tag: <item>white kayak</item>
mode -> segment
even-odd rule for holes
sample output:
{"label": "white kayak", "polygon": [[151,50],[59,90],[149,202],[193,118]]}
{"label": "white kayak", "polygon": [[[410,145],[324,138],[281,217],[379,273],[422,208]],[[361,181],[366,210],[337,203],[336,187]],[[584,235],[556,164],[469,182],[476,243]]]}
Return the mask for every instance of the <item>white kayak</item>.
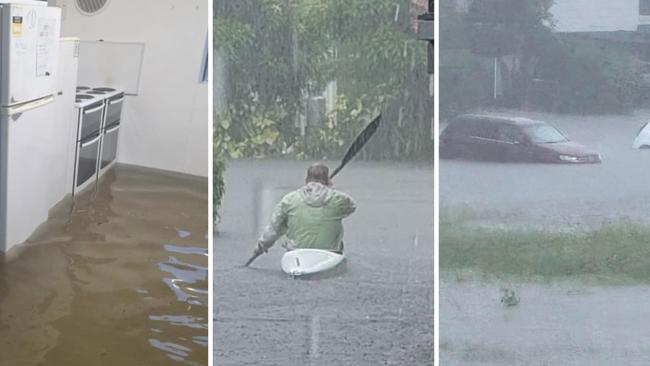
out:
{"label": "white kayak", "polygon": [[295,277],[323,272],[333,269],[345,259],[344,255],[324,250],[316,249],[295,249],[284,254],[281,261],[281,266],[283,271],[288,274]]}

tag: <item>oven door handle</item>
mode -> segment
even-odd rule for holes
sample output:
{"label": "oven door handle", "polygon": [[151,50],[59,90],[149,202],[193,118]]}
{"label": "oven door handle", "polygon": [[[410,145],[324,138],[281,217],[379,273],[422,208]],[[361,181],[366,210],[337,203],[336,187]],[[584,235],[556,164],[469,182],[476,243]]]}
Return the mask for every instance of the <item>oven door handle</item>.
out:
{"label": "oven door handle", "polygon": [[83,148],[93,144],[97,142],[101,137],[101,135],[98,135],[97,137],[89,141],[82,143],[81,144],[81,148]]}
{"label": "oven door handle", "polygon": [[120,128],[120,125],[119,124],[115,126],[110,128],[105,131],[106,134],[109,134],[114,132]]}
{"label": "oven door handle", "polygon": [[109,105],[112,105],[122,103],[124,101],[124,97],[121,98],[116,100],[113,100],[109,101]]}
{"label": "oven door handle", "polygon": [[84,111],[84,113],[85,115],[94,113],[104,108],[102,107],[104,106],[98,106],[98,107],[88,110]]}

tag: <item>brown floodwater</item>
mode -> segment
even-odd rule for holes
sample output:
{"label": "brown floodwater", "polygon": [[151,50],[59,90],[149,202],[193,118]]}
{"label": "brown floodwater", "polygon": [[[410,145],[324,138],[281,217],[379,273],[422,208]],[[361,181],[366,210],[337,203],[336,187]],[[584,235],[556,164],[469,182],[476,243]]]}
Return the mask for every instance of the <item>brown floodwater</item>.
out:
{"label": "brown floodwater", "polygon": [[59,205],[26,244],[10,252],[0,263],[0,366],[40,365],[54,366],[99,365],[208,365],[208,179],[127,166],[118,166],[105,176],[97,186]]}

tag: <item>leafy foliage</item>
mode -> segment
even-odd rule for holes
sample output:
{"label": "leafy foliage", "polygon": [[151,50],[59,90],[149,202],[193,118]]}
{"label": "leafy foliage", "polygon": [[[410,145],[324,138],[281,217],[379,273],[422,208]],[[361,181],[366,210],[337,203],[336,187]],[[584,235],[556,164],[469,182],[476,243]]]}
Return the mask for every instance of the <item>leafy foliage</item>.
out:
{"label": "leafy foliage", "polygon": [[594,41],[558,40],[548,48],[547,55],[542,59],[538,68],[538,74],[540,78],[561,81],[556,96],[558,102],[557,107],[559,112],[598,113],[624,113],[642,104],[647,98],[649,93],[648,86],[641,73],[641,65],[624,49],[615,45],[610,45]]}
{"label": "leafy foliage", "polygon": [[512,81],[512,87],[505,90],[505,100],[511,106],[520,106],[525,101],[525,97],[529,84],[533,77],[535,64],[544,53],[544,48],[551,30],[548,26],[552,21],[552,16],[549,10],[553,0],[483,0],[472,2],[467,15],[466,20],[470,30],[470,47],[475,54],[494,58],[512,54],[515,58],[514,66],[510,71],[509,77]]}
{"label": "leafy foliage", "polygon": [[314,80],[313,73],[320,58],[325,56],[320,54],[326,51],[317,37],[317,29],[310,29],[310,23],[303,17],[317,2],[289,0],[246,0],[230,1],[222,0],[215,2],[215,47],[228,63],[226,85],[228,104],[245,112],[253,112],[255,107],[264,107],[277,106],[284,110],[285,119],[277,122],[280,131],[290,135],[294,121],[292,118],[300,107],[304,89],[308,80]]}
{"label": "leafy foliage", "polygon": [[451,50],[446,52],[444,59],[445,65],[440,67],[440,112],[442,118],[450,118],[481,105],[487,104],[492,92],[492,71],[488,62],[480,57],[473,54],[467,50]]}
{"label": "leafy foliage", "polygon": [[[283,156],[301,159],[313,158],[324,159],[330,156],[342,156],[347,148],[346,144],[353,140],[357,133],[364,129],[364,122],[374,116],[365,104],[373,104],[366,95],[352,104],[343,96],[339,96],[334,109],[328,113],[322,126],[313,126],[305,137],[296,137],[292,139],[282,139],[278,122],[284,118],[284,112],[281,108],[273,107],[257,109],[253,111],[244,111],[235,108],[231,108],[215,118],[215,152],[219,152],[222,157],[235,159],[245,157],[262,158],[272,156]],[[238,123],[243,123],[243,126],[233,127]],[[251,118],[242,118],[249,115]]]}
{"label": "leafy foliage", "polygon": [[364,122],[372,118],[367,106],[374,103],[368,101],[368,97],[364,96],[353,103],[350,103],[345,96],[339,96],[334,109],[327,116],[323,125],[318,128],[315,128],[307,134],[305,139],[299,140],[296,144],[290,151],[298,158],[305,158],[326,159],[329,157],[342,157],[347,149],[348,145],[364,127]]}
{"label": "leafy foliage", "polygon": [[470,26],[471,40],[471,47],[474,53],[490,57],[496,57],[511,54],[519,54],[523,52],[525,47],[539,34],[548,31],[546,25],[550,23],[552,16],[549,10],[554,0],[482,0],[472,2],[467,15],[467,22]]}
{"label": "leafy foliage", "polygon": [[232,107],[217,117],[215,122],[216,148],[229,158],[256,157],[263,157],[280,153],[286,149],[286,145],[280,141],[280,128],[281,122],[285,117],[285,112],[281,108],[275,107],[247,109],[248,105],[240,109]]}
{"label": "leafy foliage", "polygon": [[[378,148],[365,154],[366,158],[407,157],[429,157],[433,144],[430,133],[423,133],[422,129],[431,131],[424,114],[431,112],[426,69],[426,45],[416,39],[410,23],[409,0],[247,0],[231,1],[215,1],[215,49],[226,61],[226,94],[228,110],[219,112],[216,122],[217,138],[225,156],[237,158],[287,155],[305,157],[335,156],[362,127],[364,122],[372,118],[371,114],[384,111],[384,119],[389,127],[383,139],[382,151]],[[320,93],[329,81],[336,81],[339,99],[322,126],[308,126],[306,136],[302,136],[297,122],[303,111],[306,97]]]}

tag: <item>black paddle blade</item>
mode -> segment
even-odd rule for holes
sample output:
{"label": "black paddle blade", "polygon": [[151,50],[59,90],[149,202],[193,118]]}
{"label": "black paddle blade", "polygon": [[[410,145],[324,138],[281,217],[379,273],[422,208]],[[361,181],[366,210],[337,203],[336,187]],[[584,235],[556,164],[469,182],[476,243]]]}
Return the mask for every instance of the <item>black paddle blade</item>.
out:
{"label": "black paddle blade", "polygon": [[381,118],[381,114],[380,114],[372,120],[357,137],[351,145],[346,153],[339,166],[331,173],[330,178],[331,179],[339,173],[346,164],[354,158],[354,157],[363,147],[371,138],[379,127]]}
{"label": "black paddle blade", "polygon": [[248,267],[254,260],[262,254],[262,252],[258,252],[256,251],[253,255],[244,265],[244,267]]}

